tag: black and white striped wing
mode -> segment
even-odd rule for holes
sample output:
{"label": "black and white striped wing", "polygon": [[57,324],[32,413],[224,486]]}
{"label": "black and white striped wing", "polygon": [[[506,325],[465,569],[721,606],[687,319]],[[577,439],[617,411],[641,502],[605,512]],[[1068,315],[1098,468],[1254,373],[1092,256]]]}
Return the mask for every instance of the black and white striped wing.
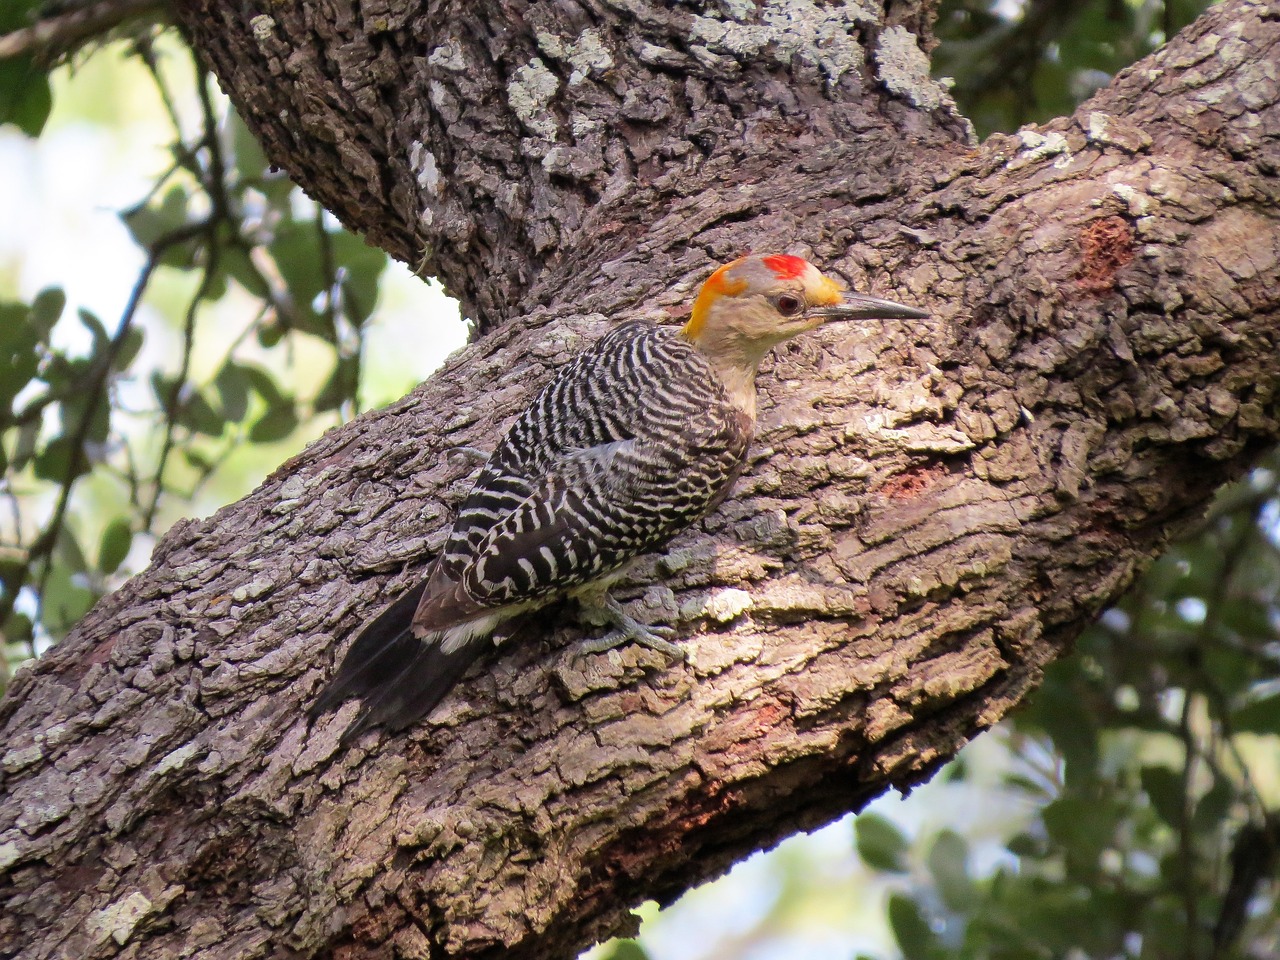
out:
{"label": "black and white striped wing", "polygon": [[671,463],[669,453],[641,440],[617,441],[574,453],[560,461],[535,483],[529,496],[490,531],[463,572],[458,586],[477,607],[492,608],[540,599],[587,583],[622,566],[635,557],[660,547],[706,512],[736,475],[738,458],[723,452],[711,464],[704,461],[696,471]]}

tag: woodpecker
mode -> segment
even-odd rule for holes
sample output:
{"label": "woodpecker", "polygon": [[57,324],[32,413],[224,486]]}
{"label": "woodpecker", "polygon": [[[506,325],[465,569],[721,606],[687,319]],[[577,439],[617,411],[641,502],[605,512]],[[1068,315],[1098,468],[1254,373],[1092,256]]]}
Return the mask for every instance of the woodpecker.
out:
{"label": "woodpecker", "polygon": [[928,314],[896,302],[851,292],[798,256],[746,256],[720,267],[702,284],[687,322],[679,330],[640,320],[622,323],[562,368],[515,421],[482,470],[428,576],[362,628],[335,675],[311,708],[313,718],[353,696],[362,698],[361,710],[342,736],[345,744],[372,725],[399,731],[427,715],[448,693],[502,622],[566,596],[579,600],[588,616],[612,626],[612,632],[583,646],[595,653],[632,640],[673,656],[683,655],[666,628],[643,625],[625,613],[609,589],[637,556],[658,549],[723,501],[744,466],[756,418],[755,378],[760,361],[773,346],[831,321],[858,319],[922,319]]}

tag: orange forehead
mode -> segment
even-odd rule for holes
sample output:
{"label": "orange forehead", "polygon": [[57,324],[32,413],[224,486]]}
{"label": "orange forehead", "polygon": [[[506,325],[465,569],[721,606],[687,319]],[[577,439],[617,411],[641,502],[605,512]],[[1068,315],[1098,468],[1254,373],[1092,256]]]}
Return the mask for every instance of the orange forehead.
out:
{"label": "orange forehead", "polygon": [[833,306],[842,302],[844,298],[843,293],[844,285],[820,273],[816,283],[808,285],[808,298],[811,303],[818,306]]}

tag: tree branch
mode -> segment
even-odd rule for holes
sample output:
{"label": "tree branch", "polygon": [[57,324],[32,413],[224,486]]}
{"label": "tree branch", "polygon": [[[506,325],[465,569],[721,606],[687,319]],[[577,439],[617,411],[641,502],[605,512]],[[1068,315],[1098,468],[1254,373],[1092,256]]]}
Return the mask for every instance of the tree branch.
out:
{"label": "tree branch", "polygon": [[144,19],[158,17],[167,6],[162,0],[101,0],[101,2],[87,4],[39,20],[30,26],[0,36],[0,60],[31,53],[40,63],[51,63],[92,41],[101,38],[125,24]]}
{"label": "tree branch", "polygon": [[[108,957],[123,951],[216,958],[273,955],[564,956],[592,940],[635,928],[627,908],[647,896],[666,902],[750,852],[860,806],[889,787],[908,790],[1020,701],[1096,613],[1278,433],[1280,242],[1276,226],[1280,91],[1267,66],[1280,56],[1280,26],[1263,3],[1224,2],[1069,118],[964,150],[948,135],[949,114],[906,106],[881,42],[852,87],[829,91],[874,120],[863,137],[828,136],[703,98],[714,86],[692,52],[665,66],[701,130],[770,132],[735,158],[722,146],[648,177],[627,166],[633,190],[611,202],[616,230],[591,209],[550,248],[529,247],[534,215],[503,241],[479,198],[476,233],[434,261],[475,282],[508,252],[527,265],[550,249],[541,275],[502,274],[487,297],[525,289],[525,303],[405,400],[329,433],[239,503],[170,531],[146,571],[97,606],[67,640],[16,680],[1,708],[0,955]],[[417,729],[337,750],[344,711],[311,727],[302,715],[348,634],[425,568],[476,465],[449,451],[489,445],[550,371],[624,315],[681,311],[706,263],[750,247],[802,251],[858,285],[931,305],[931,322],[870,327],[840,341],[833,330],[787,347],[764,373],[757,456],[731,502],[634,573],[634,602],[689,637],[691,663],[671,666],[644,649],[583,658],[570,647],[579,630],[553,611],[535,617]],[[308,122],[294,114],[297,165],[320,194],[351,173]],[[220,7],[202,27],[192,6],[183,15],[220,65],[256,47]],[[652,32],[637,3],[618,3],[614,70],[625,76]],[[403,149],[386,159],[384,199],[421,195]],[[766,52],[738,78],[785,96]],[[526,49],[533,22],[513,33],[475,35]],[[425,45],[478,28],[469,11]],[[381,238],[404,247],[408,218],[386,224]],[[394,16],[382,50],[411,40]],[[279,55],[266,40],[244,74]],[[890,34],[861,22],[848,35]]]}

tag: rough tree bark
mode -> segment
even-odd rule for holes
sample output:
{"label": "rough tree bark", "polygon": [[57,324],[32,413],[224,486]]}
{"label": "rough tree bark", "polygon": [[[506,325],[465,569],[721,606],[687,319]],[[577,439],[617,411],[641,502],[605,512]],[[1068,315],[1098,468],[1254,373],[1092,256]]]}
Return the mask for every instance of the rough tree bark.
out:
{"label": "rough tree bark", "polygon": [[[1228,0],[1067,118],[975,146],[944,92],[927,79],[928,3],[778,2],[678,6],[638,0],[234,4],[185,0],[177,16],[280,165],[370,240],[442,277],[486,334],[406,399],[325,436],[240,502],[167,534],[147,571],[101,602],[66,641],[18,678],[1,708],[0,955],[29,957],[566,956],[594,939],[635,929],[628,908],[647,896],[664,902],[754,850],[858,808],[890,786],[906,791],[1019,702],[1095,614],[1277,434],[1280,148],[1280,22],[1273,4]],[[762,376],[762,427],[753,464],[730,503],[634,576],[636,609],[679,626],[693,657],[673,665],[644,650],[580,657],[573,618],[550,612],[489,660],[421,727],[336,749],[346,712],[311,725],[301,715],[353,627],[422,571],[477,463],[461,449],[486,447],[549,371],[620,316],[679,316],[708,267],[746,249],[799,251],[863,288],[930,306],[933,320],[820,334],[783,350]]]}

